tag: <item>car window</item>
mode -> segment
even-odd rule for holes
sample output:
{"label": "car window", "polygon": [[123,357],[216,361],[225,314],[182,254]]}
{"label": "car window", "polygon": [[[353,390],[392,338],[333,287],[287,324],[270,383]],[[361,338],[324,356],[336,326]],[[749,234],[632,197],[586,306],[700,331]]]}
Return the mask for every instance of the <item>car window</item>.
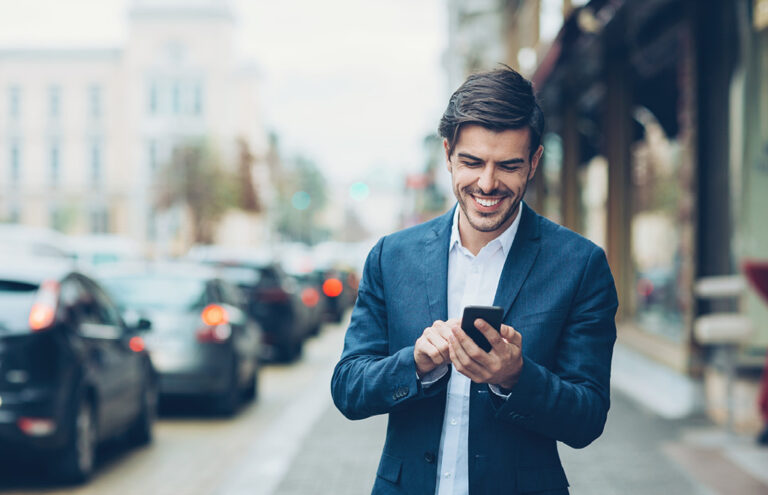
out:
{"label": "car window", "polygon": [[244,304],[244,300],[241,292],[236,288],[230,284],[224,281],[220,281],[219,286],[223,297],[222,301],[228,304],[238,307],[242,307]]}
{"label": "car window", "polygon": [[148,310],[185,310],[203,305],[206,297],[206,284],[203,279],[171,274],[129,274],[121,276],[101,277],[100,282],[121,309]]}
{"label": "car window", "polygon": [[39,285],[9,280],[0,280],[0,335],[11,333],[19,333],[29,331],[29,318],[31,309],[35,301]]}
{"label": "car window", "polygon": [[84,288],[86,301],[84,305],[85,309],[85,315],[84,322],[115,326],[121,326],[121,322],[119,313],[107,295],[103,292],[99,286],[89,280],[81,279],[80,282]]}

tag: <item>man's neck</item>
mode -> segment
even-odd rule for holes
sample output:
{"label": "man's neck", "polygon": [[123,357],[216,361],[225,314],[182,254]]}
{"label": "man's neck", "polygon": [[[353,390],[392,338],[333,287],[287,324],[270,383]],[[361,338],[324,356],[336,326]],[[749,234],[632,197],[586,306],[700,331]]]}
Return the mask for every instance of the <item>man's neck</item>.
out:
{"label": "man's neck", "polygon": [[489,243],[504,233],[514,222],[517,217],[520,213],[522,208],[518,205],[517,211],[509,220],[505,225],[496,230],[489,232],[478,231],[470,225],[465,216],[463,211],[459,211],[459,219],[458,226],[461,245],[468,250],[476,257],[479,251]]}

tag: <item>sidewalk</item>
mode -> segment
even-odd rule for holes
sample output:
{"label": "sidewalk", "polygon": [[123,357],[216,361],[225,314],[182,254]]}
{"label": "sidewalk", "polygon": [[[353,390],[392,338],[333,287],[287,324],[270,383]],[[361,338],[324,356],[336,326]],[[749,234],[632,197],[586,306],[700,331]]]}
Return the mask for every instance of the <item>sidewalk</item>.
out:
{"label": "sidewalk", "polygon": [[[760,495],[768,493],[768,449],[757,447],[751,438],[728,435],[700,415],[677,418],[668,418],[630,398],[620,386],[614,385],[611,410],[604,434],[586,449],[574,450],[559,444],[561,455],[574,495],[628,494],[651,495],[672,493],[678,495],[717,495],[721,494]],[[369,493],[372,486],[384,437],[386,418],[381,416],[355,422],[347,420],[329,404],[304,439],[287,473],[273,492],[277,495],[303,495],[307,493],[349,495]],[[624,363],[615,362],[617,373],[642,372],[642,363],[630,360],[633,370],[624,369]],[[621,350],[617,354],[620,358],[626,351]],[[645,387],[646,392],[654,387]]]}

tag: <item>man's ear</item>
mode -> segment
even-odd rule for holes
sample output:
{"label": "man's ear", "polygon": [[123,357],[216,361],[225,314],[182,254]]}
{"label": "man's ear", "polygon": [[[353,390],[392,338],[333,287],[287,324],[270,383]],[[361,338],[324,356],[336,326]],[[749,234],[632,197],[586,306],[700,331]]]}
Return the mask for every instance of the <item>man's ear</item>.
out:
{"label": "man's ear", "polygon": [[543,154],[543,145],[539,145],[531,160],[531,164],[530,171],[528,176],[528,180],[531,180],[534,176],[539,164],[541,158]]}
{"label": "man's ear", "polygon": [[443,140],[443,144],[446,160],[446,167],[449,172],[451,172],[450,151],[450,146],[448,141],[445,137]]}

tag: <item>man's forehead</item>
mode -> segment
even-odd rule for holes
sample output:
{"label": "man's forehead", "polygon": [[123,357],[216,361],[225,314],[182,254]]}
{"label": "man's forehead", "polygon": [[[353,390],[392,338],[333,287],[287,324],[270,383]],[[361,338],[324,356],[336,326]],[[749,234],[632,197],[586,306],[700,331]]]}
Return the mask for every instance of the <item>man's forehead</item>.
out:
{"label": "man's forehead", "polygon": [[[466,125],[459,130],[454,147],[454,152],[478,153],[491,154],[495,155],[500,153],[505,155],[514,154],[527,154],[530,147],[530,131],[528,127],[517,129],[494,130],[477,125]],[[507,156],[502,159],[512,158],[511,156]]]}

